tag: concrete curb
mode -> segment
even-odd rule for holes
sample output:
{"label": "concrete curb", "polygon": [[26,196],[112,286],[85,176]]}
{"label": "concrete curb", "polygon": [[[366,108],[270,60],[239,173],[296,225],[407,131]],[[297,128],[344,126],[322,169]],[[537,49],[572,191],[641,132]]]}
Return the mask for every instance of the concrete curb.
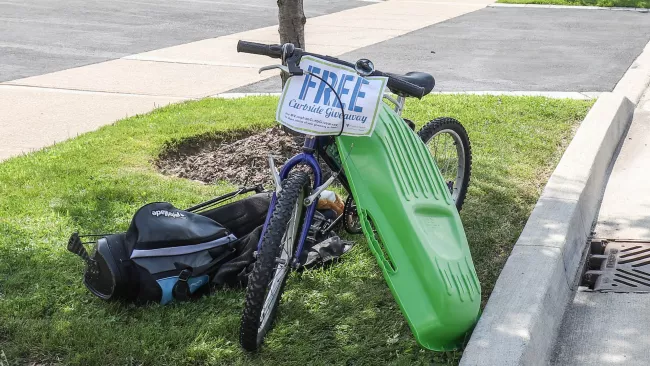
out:
{"label": "concrete curb", "polygon": [[650,83],[650,41],[621,79],[612,93],[603,93],[587,115],[548,182],[508,260],[501,273],[481,318],[461,359],[461,365],[544,365],[549,363],[562,319],[576,287],[576,277],[587,241],[595,222],[613,158],[632,120],[635,108]]}
{"label": "concrete curb", "polygon": [[[585,100],[596,99],[602,92],[564,92],[542,91],[462,91],[440,92],[435,91],[430,94],[433,95],[445,95],[452,94],[461,95],[465,94],[470,95],[482,95],[505,96],[539,96],[551,98]],[[214,98],[235,99],[250,96],[278,96],[282,93],[222,93],[210,96]]]}
{"label": "concrete curb", "polygon": [[625,96],[635,104],[638,104],[645,90],[650,84],[650,41],[645,47],[641,54],[638,56],[621,79],[617,84],[613,91],[614,92]]}
{"label": "concrete curb", "polygon": [[610,7],[588,6],[579,6],[557,5],[529,4],[521,4],[499,3],[489,4],[487,7],[502,8],[533,8],[552,9],[575,10],[598,10],[621,11],[633,11],[637,12],[646,13],[650,12],[650,9],[645,8],[625,7]]}
{"label": "concrete curb", "polygon": [[236,99],[252,96],[279,96],[282,94],[280,93],[263,93],[257,92],[255,93],[222,93],[211,96],[211,98]]}
{"label": "concrete curb", "polygon": [[612,93],[604,93],[599,98],[581,125],[547,184],[509,258],[501,273],[481,318],[464,352],[460,365],[464,366],[485,365],[544,365],[549,363],[559,326],[571,297],[580,260],[593,224],[607,179],[607,170],[612,162],[612,158],[631,120],[635,105],[625,96]]}

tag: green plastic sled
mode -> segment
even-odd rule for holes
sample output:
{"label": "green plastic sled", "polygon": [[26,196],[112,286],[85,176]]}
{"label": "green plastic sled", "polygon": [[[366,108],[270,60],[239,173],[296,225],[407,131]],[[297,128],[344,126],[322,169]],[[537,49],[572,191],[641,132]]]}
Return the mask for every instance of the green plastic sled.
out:
{"label": "green plastic sled", "polygon": [[376,127],[371,137],[338,137],[337,145],[359,214],[363,230],[388,284],[418,343],[424,348],[439,351],[456,349],[477,320],[481,301],[480,286],[473,264],[461,220],[442,177],[426,147],[408,125],[387,106],[382,104]]}

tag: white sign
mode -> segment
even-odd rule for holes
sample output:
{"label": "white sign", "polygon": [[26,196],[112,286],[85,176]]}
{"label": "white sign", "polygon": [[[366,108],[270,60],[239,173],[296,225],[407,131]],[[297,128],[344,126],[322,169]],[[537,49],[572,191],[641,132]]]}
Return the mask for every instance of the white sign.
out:
{"label": "white sign", "polygon": [[[350,136],[370,136],[374,129],[387,78],[383,77],[360,77],[353,68],[333,63],[311,56],[303,56],[300,63],[300,68],[319,76],[327,82],[306,73],[301,76],[292,76],[287,82],[284,87],[277,110],[276,118],[279,123],[293,130],[304,134],[315,135],[337,135],[341,132],[343,108],[345,124],[342,134]],[[337,99],[336,93],[341,98],[341,105]]]}

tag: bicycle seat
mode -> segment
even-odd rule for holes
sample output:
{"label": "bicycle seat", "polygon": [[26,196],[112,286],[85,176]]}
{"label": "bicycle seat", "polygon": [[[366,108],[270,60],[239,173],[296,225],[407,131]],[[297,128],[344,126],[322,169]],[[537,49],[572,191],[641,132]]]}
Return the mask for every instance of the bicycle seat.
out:
{"label": "bicycle seat", "polygon": [[[399,78],[406,81],[421,87],[425,89],[424,94],[425,95],[429,94],[433,89],[435,85],[435,80],[433,76],[427,73],[421,72],[409,72],[403,75],[399,74],[389,74],[393,77]],[[399,94],[397,91],[391,90],[397,94]]]}

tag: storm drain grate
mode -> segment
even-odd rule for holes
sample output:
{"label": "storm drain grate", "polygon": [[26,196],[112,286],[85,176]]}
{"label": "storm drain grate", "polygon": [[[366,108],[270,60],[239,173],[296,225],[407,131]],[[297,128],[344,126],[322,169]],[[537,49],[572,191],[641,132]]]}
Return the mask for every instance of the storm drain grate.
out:
{"label": "storm drain grate", "polygon": [[586,269],[582,279],[581,285],[596,291],[607,292],[650,292],[650,242],[626,240],[610,240],[596,239],[591,241],[590,252],[587,257]]}

